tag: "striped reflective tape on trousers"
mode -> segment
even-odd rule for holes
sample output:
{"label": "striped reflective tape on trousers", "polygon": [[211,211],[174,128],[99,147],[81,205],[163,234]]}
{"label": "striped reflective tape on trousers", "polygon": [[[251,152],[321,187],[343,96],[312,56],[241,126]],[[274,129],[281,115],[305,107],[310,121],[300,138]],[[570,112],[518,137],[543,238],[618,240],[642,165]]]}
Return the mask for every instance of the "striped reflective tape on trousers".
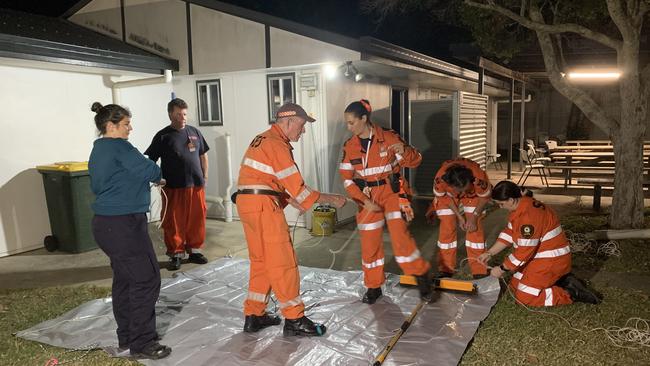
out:
{"label": "striped reflective tape on trousers", "polygon": [[553,258],[558,257],[569,254],[570,252],[570,246],[566,246],[558,249],[550,250],[539,252],[533,257],[535,258]]}
{"label": "striped reflective tape on trousers", "polygon": [[382,220],[370,223],[362,224],[358,224],[358,230],[372,230],[379,229],[383,227],[386,221],[382,219]]}
{"label": "striped reflective tape on trousers", "polygon": [[269,302],[268,301],[268,294],[264,294],[255,292],[249,291],[247,297],[247,299],[254,301],[265,303]]}
{"label": "striped reflective tape on trousers", "polygon": [[530,286],[524,285],[523,283],[519,282],[517,285],[517,290],[529,294],[533,296],[539,296],[539,294],[541,290]]}
{"label": "striped reflective tape on trousers", "polygon": [[397,263],[410,263],[415,261],[421,257],[421,253],[417,248],[411,255],[407,256],[395,256],[395,259]]}
{"label": "striped reflective tape on trousers", "polygon": [[474,212],[476,208],[477,207],[470,206],[468,207],[463,207],[464,212],[467,213],[474,213]]}
{"label": "striped reflective tape on trousers", "polygon": [[385,215],[386,220],[402,219],[402,215],[401,211],[389,211],[391,212],[386,212]]}
{"label": "striped reflective tape on trousers", "polygon": [[279,306],[281,309],[292,306],[297,306],[302,304],[303,303],[300,297],[301,296],[299,296],[295,298],[287,301],[288,302],[279,302]]}
{"label": "striped reflective tape on trousers", "polygon": [[439,241],[438,240],[437,245],[439,248],[444,250],[449,249],[453,249],[457,247],[457,243],[458,242],[454,241],[450,243],[442,243]]}
{"label": "striped reflective tape on trousers", "polygon": [[474,249],[485,249],[485,243],[479,242],[474,242],[466,240],[465,242],[465,246]]}
{"label": "striped reflective tape on trousers", "polygon": [[544,305],[547,306],[553,306],[553,292],[552,288],[546,288],[545,291],[545,301]]}
{"label": "striped reflective tape on trousers", "polygon": [[436,214],[439,216],[455,215],[454,211],[450,209],[439,209],[441,210],[436,210]]}
{"label": "striped reflective tape on trousers", "polygon": [[379,267],[384,265],[385,259],[386,258],[381,258],[374,261],[375,262],[367,263],[362,260],[362,264],[365,268],[370,269]]}
{"label": "striped reflective tape on trousers", "polygon": [[519,280],[521,280],[523,277],[523,273],[519,272],[515,272],[513,275],[513,277]]}

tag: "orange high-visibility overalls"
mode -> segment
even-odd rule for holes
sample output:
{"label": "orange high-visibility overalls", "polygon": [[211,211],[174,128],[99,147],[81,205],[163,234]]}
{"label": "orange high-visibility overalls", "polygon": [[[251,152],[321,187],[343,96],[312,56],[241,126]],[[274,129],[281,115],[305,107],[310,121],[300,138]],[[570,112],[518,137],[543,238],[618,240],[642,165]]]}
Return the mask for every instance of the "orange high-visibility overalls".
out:
{"label": "orange high-visibility overalls", "polygon": [[522,197],[515,211],[510,213],[508,225],[500,234],[497,241],[514,247],[513,252],[504,260],[503,265],[506,269],[515,271],[509,285],[513,290],[517,299],[524,304],[532,306],[552,306],[572,303],[571,297],[567,291],[555,284],[560,278],[571,271],[571,256],[569,243],[566,238],[556,214],[551,208],[530,197]]}
{"label": "orange high-visibility overalls", "polygon": [[[486,173],[478,164],[471,160],[460,158],[443,162],[434,179],[433,191],[435,198],[432,206],[440,220],[439,235],[437,245],[439,249],[438,258],[438,268],[439,272],[454,273],[456,264],[457,228],[457,216],[448,206],[454,201],[458,208],[461,203],[466,218],[470,215],[477,215],[477,230],[466,233],[465,244],[468,258],[476,258],[485,251],[485,239],[482,224],[483,213],[474,212],[480,199],[490,199],[491,185]],[[470,169],[475,179],[466,192],[457,196],[453,189],[442,178],[448,168],[453,165],[461,165]],[[480,275],[487,274],[487,268],[475,260],[469,259],[469,265],[473,275]]]}
{"label": "orange high-visibility overalls", "polygon": [[[371,125],[372,134],[369,149],[365,151],[358,136],[353,136],[344,145],[344,154],[340,167],[340,173],[348,195],[360,204],[368,197],[384,210],[379,212],[366,211],[361,204],[356,217],[362,247],[362,266],[365,286],[369,288],[379,288],[385,281],[383,266],[385,262],[382,237],[384,223],[387,223],[395,259],[406,275],[421,275],[428,272],[430,264],[422,258],[413,238],[408,230],[400,208],[399,185],[396,192],[391,188],[390,175],[399,172],[401,167],[413,168],[418,166],[422,159],[421,154],[414,148],[405,144],[405,150],[403,154],[396,154],[388,147],[397,143],[404,143],[393,130],[385,130],[377,126]],[[364,192],[352,179],[358,179],[369,187]],[[408,186],[404,183],[404,190],[408,193]]]}
{"label": "orange high-visibility overalls", "polygon": [[[277,297],[283,316],[287,319],[298,319],[304,315],[304,305],[299,294],[300,282],[296,258],[283,209],[286,205],[286,201],[283,197],[261,194],[238,194],[236,201],[239,216],[243,225],[249,250],[250,266],[249,292],[244,304],[244,312],[246,316],[251,315],[262,316],[265,312],[271,288]],[[240,168],[238,184],[238,190],[271,190],[283,195],[287,193],[306,211],[320,198],[320,193],[306,186],[293,158],[291,146],[288,139],[277,126],[273,125],[270,129],[255,137],[245,154]]]}

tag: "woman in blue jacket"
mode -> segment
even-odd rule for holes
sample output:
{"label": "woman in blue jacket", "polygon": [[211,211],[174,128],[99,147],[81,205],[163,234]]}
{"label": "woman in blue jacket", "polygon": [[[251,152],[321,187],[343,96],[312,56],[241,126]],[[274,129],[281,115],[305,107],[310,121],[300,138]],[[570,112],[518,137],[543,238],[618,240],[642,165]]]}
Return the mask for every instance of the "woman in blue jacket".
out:
{"label": "woman in blue jacket", "polygon": [[157,342],[155,306],[160,290],[160,269],[147,228],[147,215],[150,204],[150,183],[164,184],[159,167],[140,153],[127,139],[132,128],[130,112],[119,105],[111,104],[103,106],[96,101],[90,109],[97,113],[94,119],[101,138],[95,140],[89,160],[89,170],[92,189],[97,198],[92,207],[95,215],[92,221],[92,230],[97,243],[110,259],[113,272],[112,299],[113,311],[117,324],[117,335],[121,354],[137,358],[159,359],[168,356],[172,349]]}

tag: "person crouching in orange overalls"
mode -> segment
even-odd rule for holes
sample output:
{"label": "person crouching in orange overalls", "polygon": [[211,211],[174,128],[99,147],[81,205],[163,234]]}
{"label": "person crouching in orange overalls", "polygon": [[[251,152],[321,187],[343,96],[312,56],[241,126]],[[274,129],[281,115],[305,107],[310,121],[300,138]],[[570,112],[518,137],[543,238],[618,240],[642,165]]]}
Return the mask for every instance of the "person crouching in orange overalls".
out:
{"label": "person crouching in orange overalls", "polygon": [[464,158],[445,161],[435,175],[433,188],[434,200],[426,215],[431,218],[434,212],[440,220],[438,247],[438,277],[451,277],[455,271],[456,261],[457,235],[457,225],[466,232],[465,244],[470,268],[474,278],[481,278],[487,275],[486,267],[478,263],[476,259],[479,255],[485,252],[485,239],[482,225],[483,211],[485,206],[490,200],[491,185],[486,172],[474,161]]}
{"label": "person crouching in orange overalls", "polygon": [[245,325],[244,332],[256,332],[268,326],[280,324],[280,318],[266,312],[270,291],[274,292],[285,320],[283,332],[284,336],[322,336],[327,328],[323,325],[314,323],[304,315],[304,304],[300,296],[300,281],[296,258],[283,208],[289,204],[303,212],[307,210],[315,203],[327,203],[338,208],[342,207],[347,200],[341,195],[321,193],[306,185],[293,158],[291,142],[297,142],[305,131],[306,121],[315,122],[298,104],[288,103],[279,108],[276,114],[276,121],[271,128],[253,139],[244,156],[239,172],[238,189],[233,200],[237,205],[238,214],[243,225],[249,251],[250,265],[249,292],[244,303]]}
{"label": "person crouching in orange overalls", "polygon": [[367,290],[362,299],[364,303],[373,304],[382,294],[381,285],[385,282],[384,269],[385,261],[382,236],[384,224],[388,226],[395,259],[406,275],[416,275],[421,297],[425,300],[430,300],[431,290],[430,263],[422,258],[414,240],[407,228],[407,222],[414,218],[409,202],[403,198],[409,191],[408,186],[399,173],[401,167],[416,168],[422,160],[421,154],[414,148],[404,143],[396,132],[375,126],[370,120],[371,108],[368,100],[361,100],[350,104],[345,110],[344,117],[348,130],[354,134],[344,145],[343,158],[339,169],[347,193],[359,206],[359,211],[356,216],[357,224],[361,239],[362,263],[364,282]]}
{"label": "person crouching in orange overalls", "polygon": [[514,271],[510,284],[517,300],[523,304],[531,306],[553,306],[581,302],[597,304],[601,301],[599,294],[593,292],[579,279],[571,273],[571,257],[570,246],[555,211],[541,202],[532,198],[532,193],[523,197],[521,188],[511,181],[502,181],[493,188],[492,199],[501,207],[510,211],[507,227],[501,232],[495,243],[487,252],[480,255],[478,259],[481,264],[486,266],[492,257],[512,245],[514,249],[502,264],[491,269],[491,275],[498,278],[509,272]]}

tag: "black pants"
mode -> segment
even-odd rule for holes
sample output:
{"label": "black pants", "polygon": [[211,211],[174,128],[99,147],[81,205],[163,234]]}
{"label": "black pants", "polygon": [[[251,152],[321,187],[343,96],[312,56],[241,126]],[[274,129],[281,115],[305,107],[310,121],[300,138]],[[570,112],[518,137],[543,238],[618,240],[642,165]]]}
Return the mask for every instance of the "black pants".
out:
{"label": "black pants", "polygon": [[158,298],[160,290],[160,271],[151,240],[148,234],[146,215],[142,213],[117,216],[105,216],[95,215],[92,221],[92,228],[95,239],[99,246],[110,258],[113,274],[112,297],[113,312],[118,326],[117,331],[119,346],[123,348],[129,347],[132,353],[138,353],[155,341],[156,333],[155,304]]}

